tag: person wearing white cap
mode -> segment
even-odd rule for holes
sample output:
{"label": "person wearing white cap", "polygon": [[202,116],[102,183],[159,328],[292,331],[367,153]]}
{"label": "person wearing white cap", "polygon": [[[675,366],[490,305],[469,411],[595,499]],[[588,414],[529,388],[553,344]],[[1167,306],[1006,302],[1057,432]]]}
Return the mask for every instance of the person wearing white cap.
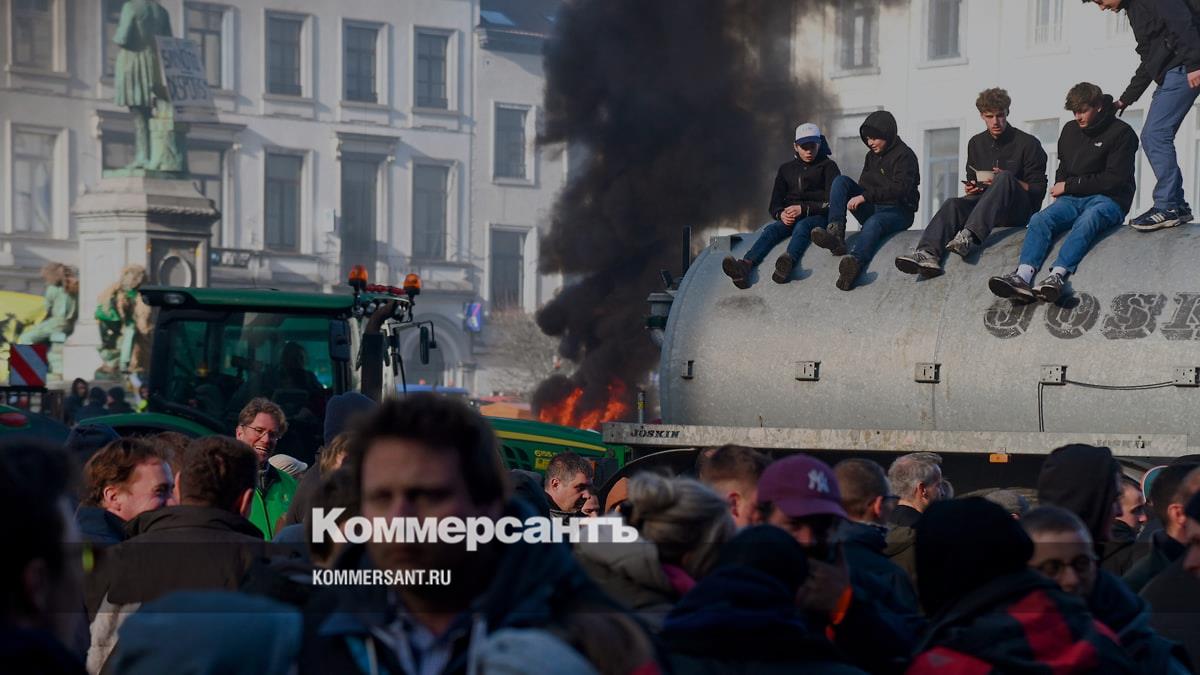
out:
{"label": "person wearing white cap", "polygon": [[827,222],[830,188],[840,171],[830,155],[831,151],[818,126],[813,123],[803,123],[796,128],[794,138],[794,159],[780,166],[776,176],[768,211],[774,220],[762,227],[757,240],[742,259],[729,255],[723,260],[722,269],[732,279],[735,286],[742,289],[749,288],[751,273],[781,241],[789,240],[786,251],[777,259],[772,279],[777,283],[786,283],[790,280],[793,268],[798,262],[810,240],[810,232],[815,228],[824,228]]}

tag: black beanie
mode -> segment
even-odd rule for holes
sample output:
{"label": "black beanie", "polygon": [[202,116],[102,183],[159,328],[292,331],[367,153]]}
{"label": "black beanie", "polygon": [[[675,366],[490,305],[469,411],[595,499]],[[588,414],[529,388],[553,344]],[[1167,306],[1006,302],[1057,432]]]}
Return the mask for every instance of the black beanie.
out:
{"label": "black beanie", "polygon": [[807,556],[803,548],[790,534],[775,526],[761,525],[745,528],[722,547],[715,568],[734,566],[751,568],[775,578],[794,593],[808,576]]}
{"label": "black beanie", "polygon": [[927,614],[933,615],[960,597],[986,584],[995,578],[1023,570],[1034,550],[1034,545],[1017,521],[999,505],[978,497],[934,502],[917,522],[915,547],[917,584],[921,603]]}
{"label": "black beanie", "polygon": [[82,466],[91,456],[110,443],[121,439],[120,435],[110,426],[103,424],[90,424],[85,422],[77,425],[70,431],[64,446],[69,455]]}
{"label": "black beanie", "polygon": [[358,392],[351,391],[333,396],[326,405],[323,433],[323,440],[325,447],[332,443],[333,439],[347,429],[352,420],[373,410],[377,407],[377,402]]}
{"label": "black beanie", "polygon": [[1116,474],[1121,468],[1108,448],[1081,444],[1072,444],[1056,448],[1044,461],[1038,477],[1038,501],[1040,505],[1048,504],[1058,506],[1074,513],[1083,520],[1097,545],[1108,540],[1113,519],[1113,505],[1118,496]]}

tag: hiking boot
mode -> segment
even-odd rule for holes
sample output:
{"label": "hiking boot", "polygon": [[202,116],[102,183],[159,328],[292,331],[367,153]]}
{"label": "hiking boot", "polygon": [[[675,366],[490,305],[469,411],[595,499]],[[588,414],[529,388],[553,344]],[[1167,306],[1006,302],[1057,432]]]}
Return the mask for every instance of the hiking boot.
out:
{"label": "hiking boot", "polygon": [[840,261],[839,268],[839,277],[836,283],[837,288],[844,291],[848,291],[852,289],[861,271],[862,264],[853,256],[846,256]]}
{"label": "hiking boot", "polygon": [[970,231],[965,229],[958,232],[954,238],[947,244],[946,249],[951,252],[963,258],[965,258],[975,251],[977,244],[975,237]]}
{"label": "hiking boot", "polygon": [[917,248],[911,254],[899,256],[895,260],[896,267],[901,271],[907,274],[919,274],[927,278],[939,276],[944,273],[938,257],[928,251]]}
{"label": "hiking boot", "polygon": [[793,259],[790,255],[785,253],[778,258],[775,265],[775,271],[772,276],[772,280],[777,283],[782,284],[786,283],[790,280],[792,271],[795,263]]}
{"label": "hiking boot", "polygon": [[1141,215],[1129,221],[1129,225],[1135,230],[1146,232],[1173,227],[1191,220],[1192,215],[1188,209],[1161,209],[1153,207]]}
{"label": "hiking boot", "polygon": [[814,228],[810,233],[810,239],[812,243],[822,248],[829,250],[834,256],[841,256],[846,254],[845,237],[845,222],[830,222],[826,228]]}
{"label": "hiking boot", "polygon": [[1063,287],[1065,282],[1064,278],[1058,273],[1051,273],[1035,286],[1032,291],[1037,298],[1048,303],[1053,303],[1057,301],[1062,294]]}
{"label": "hiking boot", "polygon": [[1002,276],[994,276],[989,280],[988,285],[992,293],[1001,298],[1008,298],[1025,303],[1033,302],[1036,298],[1032,289],[1017,273],[1015,272]]}
{"label": "hiking boot", "polygon": [[726,256],[722,263],[722,269],[725,274],[731,278],[736,288],[743,289],[748,289],[750,285],[749,280],[749,276],[754,266],[748,260],[742,259],[738,259],[732,256]]}

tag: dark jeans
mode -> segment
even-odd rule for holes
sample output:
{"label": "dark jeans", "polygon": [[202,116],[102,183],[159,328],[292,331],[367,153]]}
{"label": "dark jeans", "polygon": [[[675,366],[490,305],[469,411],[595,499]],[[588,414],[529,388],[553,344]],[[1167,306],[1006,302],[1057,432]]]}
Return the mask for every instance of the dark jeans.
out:
{"label": "dark jeans", "polygon": [[765,225],[761,230],[758,239],[744,258],[757,266],[762,262],[770,251],[783,240],[790,238],[786,252],[794,261],[798,261],[809,243],[811,230],[817,227],[825,227],[827,223],[827,216],[820,214],[797,220],[794,225],[789,226],[778,220]]}
{"label": "dark jeans", "polygon": [[1019,227],[1026,226],[1033,212],[1028,195],[1012,172],[1002,172],[996,176],[994,183],[981,195],[952,198],[945,201],[927,226],[917,248],[925,250],[939,257],[943,255],[947,244],[961,229],[967,229],[981,242],[985,241],[995,226]]}
{"label": "dark jeans", "polygon": [[[913,224],[914,213],[906,207],[897,205],[879,205],[868,202],[859,206],[853,213],[861,225],[861,231],[848,245],[849,249],[848,253],[865,265],[873,257],[882,239],[887,236],[906,230]],[[845,222],[847,209],[846,204],[852,198],[863,194],[862,188],[852,179],[847,176],[837,176],[832,185],[830,195],[829,222]]]}

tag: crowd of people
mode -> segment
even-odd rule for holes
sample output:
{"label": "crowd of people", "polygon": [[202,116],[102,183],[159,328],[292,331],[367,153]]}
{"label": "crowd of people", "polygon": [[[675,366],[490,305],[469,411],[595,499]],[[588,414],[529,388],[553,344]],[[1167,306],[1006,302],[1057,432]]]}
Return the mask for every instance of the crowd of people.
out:
{"label": "crowd of people", "polygon": [[65,423],[72,425],[88,419],[116,414],[129,414],[137,412],[145,412],[148,406],[149,392],[145,385],[140,386],[135,403],[128,402],[126,389],[117,385],[106,389],[96,386],[89,386],[88,382],[81,378],[76,378],[67,392],[63,402],[62,418]]}
{"label": "crowd of people", "polygon": [[[1188,673],[1200,659],[1200,464],[1187,457],[1131,480],[1107,448],[1069,444],[1046,457],[1035,491],[999,490],[955,497],[935,453],[904,454],[886,467],[868,458],[848,457],[831,466],[807,454],[770,455],[736,444],[702,450],[688,475],[635,472],[599,489],[590,462],[569,452],[554,456],[543,474],[505,469],[491,425],[470,407],[447,398],[423,394],[380,404],[353,392],[333,398],[326,410],[325,446],[311,468],[275,451],[288,426],[282,410],[263,398],[247,404],[230,435],[190,439],[176,433],[125,439],[100,424],[78,424],[64,448],[47,447],[30,438],[7,438],[0,449],[0,498],[20,517],[3,563],[5,606],[0,655],[6,673],[456,673],[635,673],[798,672],[825,673]],[[317,540],[314,508],[339,509],[336,526],[345,529],[352,518],[615,517],[637,531],[632,543],[608,538],[570,543],[489,543],[472,552],[460,544]],[[449,570],[449,584],[319,585],[316,570]]]}

